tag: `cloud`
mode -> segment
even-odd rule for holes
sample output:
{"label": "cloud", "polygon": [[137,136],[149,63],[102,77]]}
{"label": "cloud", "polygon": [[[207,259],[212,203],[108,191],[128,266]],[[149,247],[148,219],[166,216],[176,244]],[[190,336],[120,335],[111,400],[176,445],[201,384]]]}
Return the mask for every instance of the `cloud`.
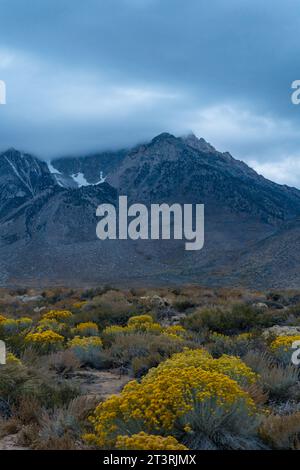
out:
{"label": "cloud", "polygon": [[194,111],[187,119],[190,128],[195,130],[196,134],[205,136],[216,144],[221,150],[231,150],[236,152],[244,158],[250,158],[249,155],[259,149],[266,154],[268,148],[272,159],[281,157],[280,150],[278,154],[277,146],[282,142],[289,143],[292,147],[295,142],[298,145],[300,141],[298,129],[294,122],[284,117],[275,116],[270,113],[263,114],[263,113],[258,114],[253,110],[249,110],[249,106],[247,102],[241,103],[235,103],[233,99],[231,103],[217,104]]}
{"label": "cloud", "polygon": [[[284,162],[291,158],[296,161],[300,145],[299,129],[300,108],[291,104],[291,83],[299,77],[298,59],[300,51],[299,35],[300,23],[298,0],[269,0],[248,2],[244,0],[212,0],[208,3],[202,0],[163,0],[90,0],[87,4],[65,0],[1,0],[0,59],[0,79],[7,83],[7,105],[0,107],[0,149],[13,145],[45,157],[127,146],[152,138],[155,134],[165,131],[182,134],[192,130],[222,150],[229,150],[235,157],[260,165],[261,171],[269,172],[271,162]],[[292,181],[287,173],[284,181]]]}
{"label": "cloud", "polygon": [[268,162],[262,163],[255,160],[250,160],[248,163],[260,174],[266,177],[271,180],[280,184],[286,184],[290,186],[299,187],[300,175],[300,151],[298,155],[290,156],[282,156],[280,161]]}

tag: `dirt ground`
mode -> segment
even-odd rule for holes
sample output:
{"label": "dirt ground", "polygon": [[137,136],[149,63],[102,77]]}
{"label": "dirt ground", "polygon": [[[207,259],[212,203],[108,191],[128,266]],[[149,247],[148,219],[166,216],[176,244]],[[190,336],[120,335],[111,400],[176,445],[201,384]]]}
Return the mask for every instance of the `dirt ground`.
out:
{"label": "dirt ground", "polygon": [[[82,392],[82,395],[93,396],[106,399],[111,395],[120,393],[122,389],[131,378],[127,375],[123,375],[116,371],[100,371],[89,369],[91,370],[82,370],[74,372],[74,379],[80,387]],[[18,445],[18,434],[12,434],[4,437],[0,439],[0,450],[29,450],[29,449]]]}

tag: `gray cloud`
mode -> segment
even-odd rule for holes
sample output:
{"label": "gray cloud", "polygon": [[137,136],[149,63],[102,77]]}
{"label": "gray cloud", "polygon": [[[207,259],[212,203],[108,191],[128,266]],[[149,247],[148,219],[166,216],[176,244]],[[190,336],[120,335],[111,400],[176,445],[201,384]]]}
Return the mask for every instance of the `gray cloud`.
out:
{"label": "gray cloud", "polygon": [[250,163],[260,172],[281,182],[300,186],[300,172],[298,162],[300,138],[299,134],[300,108],[291,104],[291,82],[300,78],[299,63],[300,44],[298,40],[300,25],[299,4],[297,0],[251,0],[212,0],[208,2],[201,0],[92,0],[83,3],[70,0],[0,0],[1,27],[0,32],[0,78],[7,83],[7,105],[0,107],[0,148],[15,146],[38,154],[46,158],[63,154],[87,152],[105,148],[129,146],[164,131],[182,134],[192,130],[222,150],[229,150],[233,155]]}

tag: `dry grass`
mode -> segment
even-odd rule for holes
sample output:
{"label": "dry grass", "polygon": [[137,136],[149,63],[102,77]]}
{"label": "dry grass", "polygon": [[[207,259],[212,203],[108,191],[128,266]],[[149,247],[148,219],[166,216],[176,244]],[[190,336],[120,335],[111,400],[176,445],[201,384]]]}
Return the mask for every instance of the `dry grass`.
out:
{"label": "dry grass", "polygon": [[286,416],[274,415],[273,414],[266,418],[260,428],[260,434],[263,440],[274,449],[281,449],[300,450],[300,412],[297,412]]}

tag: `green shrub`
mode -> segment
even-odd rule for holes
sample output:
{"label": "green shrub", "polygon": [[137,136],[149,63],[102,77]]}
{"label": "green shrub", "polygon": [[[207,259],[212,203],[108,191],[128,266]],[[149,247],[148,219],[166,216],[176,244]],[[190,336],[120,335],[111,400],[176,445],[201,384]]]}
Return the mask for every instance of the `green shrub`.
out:
{"label": "green shrub", "polygon": [[246,364],[259,374],[261,382],[264,388],[269,394],[271,399],[280,400],[287,399],[290,395],[292,387],[298,383],[299,377],[299,369],[293,365],[285,366],[278,364],[274,358],[268,354],[254,351],[249,351],[243,359]]}
{"label": "green shrub", "polygon": [[253,330],[253,329],[266,328],[283,322],[286,318],[286,311],[263,311],[250,305],[242,304],[237,304],[229,308],[222,308],[218,307],[207,309],[201,309],[186,318],[183,323],[185,327],[194,331],[200,331],[205,328],[214,332],[221,333],[227,335],[232,335]]}
{"label": "green shrub", "polygon": [[118,335],[117,339],[106,351],[109,358],[116,367],[122,366],[133,369],[134,373],[139,376],[144,373],[149,369],[174,353],[182,351],[184,347],[190,344],[187,342],[171,338],[165,335],[155,335],[147,333],[137,332],[135,333]]}

